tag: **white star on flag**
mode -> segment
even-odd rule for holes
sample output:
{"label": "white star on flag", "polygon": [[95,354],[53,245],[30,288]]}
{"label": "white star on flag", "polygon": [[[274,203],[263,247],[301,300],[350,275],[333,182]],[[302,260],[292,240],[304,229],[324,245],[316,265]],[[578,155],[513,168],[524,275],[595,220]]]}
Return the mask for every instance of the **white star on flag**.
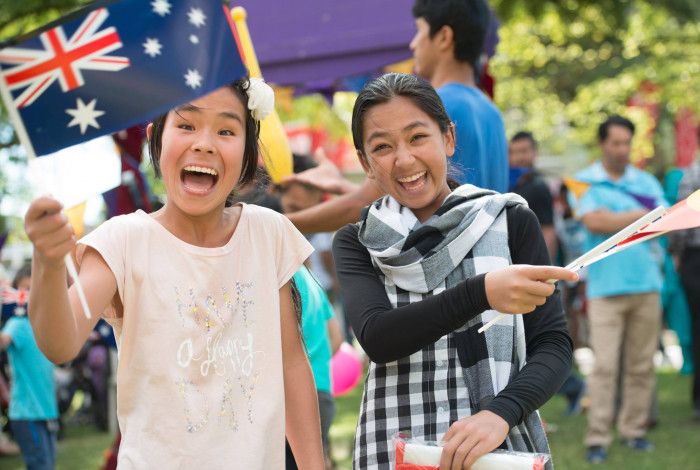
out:
{"label": "white star on flag", "polygon": [[96,99],[93,99],[90,103],[86,105],[81,98],[77,98],[76,105],[76,109],[66,109],[65,112],[74,117],[66,127],[80,126],[80,133],[84,135],[89,125],[97,129],[101,128],[97,122],[96,118],[105,114],[105,112],[100,110],[95,110]]}
{"label": "white star on flag", "polygon": [[199,27],[204,26],[206,18],[204,14],[201,9],[192,7],[188,12],[189,22],[193,25],[199,28]]}
{"label": "white star on flag", "polygon": [[198,44],[199,42],[199,38],[195,35],[193,34],[189,36],[189,38],[190,42],[194,44]]}
{"label": "white star on flag", "polygon": [[188,69],[184,77],[187,85],[193,89],[200,87],[201,83],[202,77],[196,69]]}
{"label": "white star on flag", "polygon": [[167,14],[170,14],[171,4],[166,0],[155,0],[150,3],[153,8],[153,12],[163,17]]}
{"label": "white star on flag", "polygon": [[146,41],[142,44],[144,48],[144,53],[154,59],[156,56],[161,54],[162,45],[157,38],[146,38]]}

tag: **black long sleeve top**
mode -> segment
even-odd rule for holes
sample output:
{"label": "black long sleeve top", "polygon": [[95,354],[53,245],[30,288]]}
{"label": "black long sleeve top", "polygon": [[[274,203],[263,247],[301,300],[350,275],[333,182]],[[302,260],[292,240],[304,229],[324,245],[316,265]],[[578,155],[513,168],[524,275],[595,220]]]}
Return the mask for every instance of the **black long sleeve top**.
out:
{"label": "black long sleeve top", "polygon": [[[418,302],[397,308],[391,305],[383,284],[373,266],[368,251],[358,240],[358,225],[347,225],[336,234],[333,245],[333,251],[346,314],[360,343],[371,360],[377,363],[390,362],[414,353],[460,327],[471,318],[489,309],[485,288],[485,274],[474,276],[449,289]],[[527,363],[512,381],[498,394],[487,408],[501,417],[512,427],[543,404],[558,390],[570,371],[572,358],[572,342],[568,333],[559,293],[555,292],[546,303],[523,317],[526,339]],[[507,209],[506,217],[509,230],[509,247],[513,264],[550,265],[550,260],[537,218],[532,211],[523,206],[514,206]]]}

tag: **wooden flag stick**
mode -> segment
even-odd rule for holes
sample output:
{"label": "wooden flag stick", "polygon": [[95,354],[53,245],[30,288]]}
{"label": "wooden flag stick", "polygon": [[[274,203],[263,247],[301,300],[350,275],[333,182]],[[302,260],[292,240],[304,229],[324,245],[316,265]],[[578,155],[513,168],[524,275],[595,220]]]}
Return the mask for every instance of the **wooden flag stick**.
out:
{"label": "wooden flag stick", "polygon": [[631,236],[647,225],[663,216],[666,211],[666,207],[660,206],[635,221],[575,260],[565,267],[568,269],[573,269],[578,266],[580,268],[589,265],[587,262],[598,257],[622,241]]}
{"label": "wooden flag stick", "polygon": [[[597,256],[586,261],[581,267],[582,268],[601,260],[626,249],[637,244],[642,243],[666,234],[669,231],[662,231],[658,232],[650,233],[647,236],[638,238],[628,243],[621,245],[616,246],[613,248]],[[571,269],[578,272],[578,267],[577,269]]]}

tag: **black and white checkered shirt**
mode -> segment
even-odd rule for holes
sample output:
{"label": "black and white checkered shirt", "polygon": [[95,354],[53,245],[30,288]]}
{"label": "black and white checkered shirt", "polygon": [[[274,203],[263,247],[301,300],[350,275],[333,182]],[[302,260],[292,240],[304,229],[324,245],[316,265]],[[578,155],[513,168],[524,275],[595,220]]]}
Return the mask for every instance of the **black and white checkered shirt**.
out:
{"label": "black and white checkered shirt", "polygon": [[[452,423],[486,408],[496,395],[504,389],[525,363],[525,336],[522,316],[511,315],[482,335],[475,330],[499,313],[489,310],[413,354],[385,364],[370,363],[355,440],[354,469],[389,469],[393,460],[392,437],[397,432],[410,432],[412,437],[428,441],[440,441]],[[372,255],[372,260],[392,307],[397,308],[423,300],[478,274],[507,266],[511,264],[505,206],[522,203],[516,195],[486,195],[479,188],[461,187],[450,196],[433,218],[419,229],[412,214],[396,206],[396,201],[389,199],[375,203],[369,210],[364,222],[365,234],[363,243]],[[544,432],[536,415],[513,427],[505,442],[506,448],[524,451],[548,449]]]}

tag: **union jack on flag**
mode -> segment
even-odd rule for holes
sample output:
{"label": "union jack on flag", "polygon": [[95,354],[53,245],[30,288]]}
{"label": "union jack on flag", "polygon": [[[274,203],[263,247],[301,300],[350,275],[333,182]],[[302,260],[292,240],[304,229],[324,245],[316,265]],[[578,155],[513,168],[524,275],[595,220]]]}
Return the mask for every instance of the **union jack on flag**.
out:
{"label": "union jack on flag", "polygon": [[15,105],[20,108],[30,105],[57,79],[63,92],[75,89],[85,84],[81,69],[94,70],[117,71],[129,66],[129,58],[105,55],[123,46],[115,27],[100,28],[109,15],[107,9],[101,8],[90,13],[83,21],[70,39],[66,39],[64,29],[59,26],[39,35],[44,50],[24,48],[7,48],[0,52],[0,62],[20,65],[10,69],[3,75],[10,90],[25,89],[14,101]]}
{"label": "union jack on flag", "polygon": [[228,9],[221,0],[122,0],[86,9],[0,51],[0,86],[5,104],[14,111],[15,128],[30,152],[39,156],[147,121],[182,103],[192,100],[246,74]]}

